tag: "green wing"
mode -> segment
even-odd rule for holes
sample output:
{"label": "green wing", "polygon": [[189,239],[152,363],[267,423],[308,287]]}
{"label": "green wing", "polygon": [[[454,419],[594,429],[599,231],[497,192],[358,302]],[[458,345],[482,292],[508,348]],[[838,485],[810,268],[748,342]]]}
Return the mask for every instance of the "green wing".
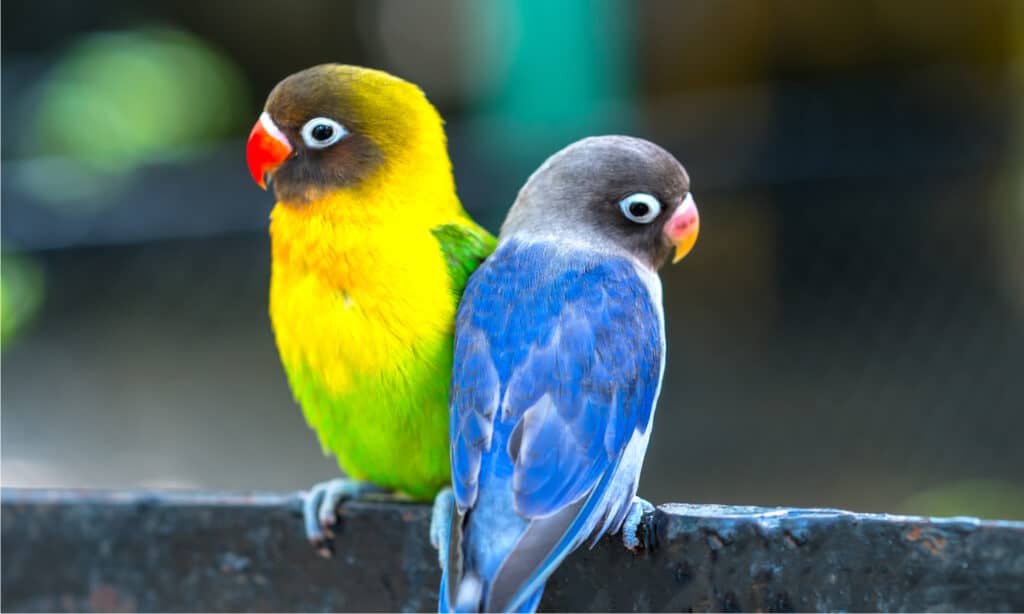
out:
{"label": "green wing", "polygon": [[431,231],[439,243],[446,260],[452,281],[452,287],[456,295],[456,299],[460,299],[469,276],[496,247],[496,239],[485,230],[470,221],[464,223],[451,223],[436,227]]}

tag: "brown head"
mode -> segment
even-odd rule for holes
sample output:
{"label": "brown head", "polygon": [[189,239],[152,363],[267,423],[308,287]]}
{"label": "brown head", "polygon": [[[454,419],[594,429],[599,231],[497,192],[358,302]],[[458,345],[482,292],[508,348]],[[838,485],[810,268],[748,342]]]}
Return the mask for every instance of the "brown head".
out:
{"label": "brown head", "polygon": [[426,148],[448,161],[440,117],[417,86],[384,72],[350,65],[324,64],[301,71],[282,80],[270,93],[263,112],[251,132],[247,147],[247,161],[254,180],[265,189],[265,178],[270,178],[278,200],[287,204],[303,204],[328,191],[356,186],[389,165],[400,164],[407,153]]}

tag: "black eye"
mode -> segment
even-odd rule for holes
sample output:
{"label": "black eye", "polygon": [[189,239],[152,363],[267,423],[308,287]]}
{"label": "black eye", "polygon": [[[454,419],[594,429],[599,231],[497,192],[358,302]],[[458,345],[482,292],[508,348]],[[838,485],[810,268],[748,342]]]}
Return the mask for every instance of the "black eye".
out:
{"label": "black eye", "polygon": [[648,213],[650,208],[647,204],[641,201],[633,201],[629,206],[629,210],[632,215],[639,218],[646,216]]}
{"label": "black eye", "polygon": [[313,149],[322,149],[334,144],[348,133],[345,128],[338,122],[329,118],[321,117],[310,119],[303,127],[301,132],[304,143],[309,147]]}
{"label": "black eye", "polygon": [[657,198],[650,194],[644,193],[634,193],[619,201],[619,207],[626,218],[636,223],[643,224],[647,224],[654,220],[661,211],[661,205]]}
{"label": "black eye", "polygon": [[334,131],[332,127],[326,124],[317,124],[310,133],[316,141],[325,141],[333,135]]}

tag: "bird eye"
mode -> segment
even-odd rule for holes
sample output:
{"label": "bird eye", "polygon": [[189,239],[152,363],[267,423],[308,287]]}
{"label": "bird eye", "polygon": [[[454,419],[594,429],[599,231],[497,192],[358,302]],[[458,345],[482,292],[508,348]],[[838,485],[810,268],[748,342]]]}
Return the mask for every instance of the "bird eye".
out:
{"label": "bird eye", "polygon": [[619,202],[619,206],[625,217],[634,222],[641,224],[648,224],[658,216],[661,211],[661,205],[657,198],[647,193],[636,193],[626,197]]}
{"label": "bird eye", "polygon": [[314,149],[322,149],[331,146],[343,137],[348,133],[342,125],[336,121],[329,118],[322,117],[318,117],[310,120],[304,125],[301,131],[302,138],[307,146]]}

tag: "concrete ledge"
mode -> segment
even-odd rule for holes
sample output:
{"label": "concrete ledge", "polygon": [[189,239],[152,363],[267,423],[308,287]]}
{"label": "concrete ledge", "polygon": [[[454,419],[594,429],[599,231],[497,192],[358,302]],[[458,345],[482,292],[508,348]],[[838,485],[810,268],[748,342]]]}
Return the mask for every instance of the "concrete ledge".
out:
{"label": "concrete ledge", "polygon": [[[298,494],[203,494],[168,492],[45,491],[4,489],[2,493],[2,610],[8,611],[429,611],[435,608],[439,578],[435,553],[428,541],[429,507],[385,501],[361,501],[345,505],[336,538],[337,555],[329,560],[317,557],[302,537]],[[634,557],[614,538],[572,556],[548,583],[541,611],[676,611],[684,610],[1024,611],[1024,522],[982,521],[971,518],[938,519],[859,514],[833,510],[777,509],[669,504],[661,506],[655,519],[657,549]]]}

